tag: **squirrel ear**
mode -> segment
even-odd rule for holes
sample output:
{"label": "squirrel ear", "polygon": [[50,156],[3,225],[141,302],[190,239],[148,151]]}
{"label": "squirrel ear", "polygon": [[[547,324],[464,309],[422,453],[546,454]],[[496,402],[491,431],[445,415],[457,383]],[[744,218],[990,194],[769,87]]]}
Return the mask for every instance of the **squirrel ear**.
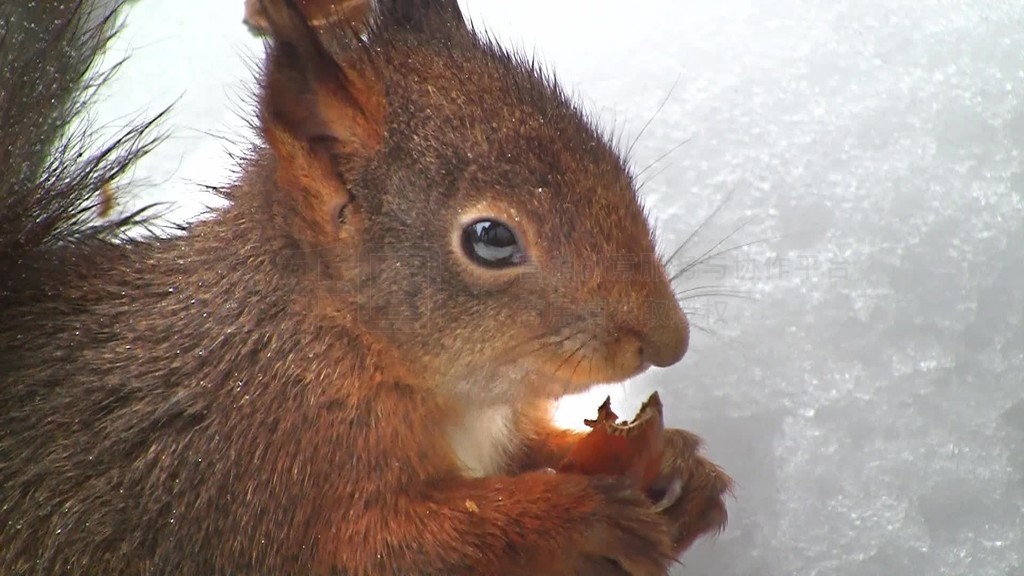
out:
{"label": "squirrel ear", "polygon": [[465,30],[467,27],[457,0],[377,0],[378,12],[382,20],[399,27],[422,31],[430,29],[434,26],[440,26],[448,30]]}
{"label": "squirrel ear", "polygon": [[[296,4],[308,23],[315,27],[334,25],[341,23],[353,26],[361,32],[365,32],[368,26],[373,9],[373,0],[298,0]],[[278,3],[283,0],[245,0],[243,23],[247,25],[257,34],[270,34],[270,26],[265,12],[264,3],[274,2]]]}
{"label": "squirrel ear", "polygon": [[383,138],[385,118],[384,90],[381,79],[360,43],[359,30],[351,27],[340,32],[349,36],[333,53],[327,49],[316,31],[292,0],[263,1],[263,9],[271,32],[272,46],[264,83],[261,111],[263,132],[277,159],[277,180],[282,193],[291,199],[309,232],[326,239],[336,237],[338,215],[352,200],[345,178],[353,169],[372,155],[380,145]]}

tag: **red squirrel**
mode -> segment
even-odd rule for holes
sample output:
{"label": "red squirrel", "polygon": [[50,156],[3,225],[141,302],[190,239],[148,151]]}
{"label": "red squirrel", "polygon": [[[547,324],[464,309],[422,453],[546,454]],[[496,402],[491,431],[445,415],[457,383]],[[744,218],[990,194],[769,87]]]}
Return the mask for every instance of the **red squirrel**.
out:
{"label": "red squirrel", "polygon": [[378,0],[365,10],[365,27],[344,23],[311,25],[291,0],[263,3],[270,38],[259,90],[259,138],[239,164],[237,182],[221,191],[228,205],[174,235],[127,235],[144,214],[96,224],[93,217],[102,192],[150,147],[149,124],[131,129],[110,146],[98,147],[76,127],[97,79],[89,73],[114,26],[73,0],[0,5],[0,69],[6,72],[0,105],[0,573],[26,575],[272,575],[667,574],[694,539],[724,526],[729,477],[701,454],[699,438],[682,430],[666,430],[660,485],[683,481],[677,504],[662,511],[622,479],[551,472],[580,437],[552,424],[552,402],[562,396],[678,363],[688,347],[688,323],[674,295],[623,155],[537,65],[477,34],[466,24],[455,0]]}

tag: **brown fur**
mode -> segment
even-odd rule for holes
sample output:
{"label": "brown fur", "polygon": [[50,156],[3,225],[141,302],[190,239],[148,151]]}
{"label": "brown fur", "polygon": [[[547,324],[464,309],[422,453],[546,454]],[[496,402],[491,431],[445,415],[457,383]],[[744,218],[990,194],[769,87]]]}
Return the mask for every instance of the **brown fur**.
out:
{"label": "brown fur", "polygon": [[[689,488],[678,506],[661,515],[620,481],[538,471],[559,462],[574,437],[550,424],[550,400],[678,361],[686,350],[688,325],[671,292],[628,172],[619,154],[535,66],[482,40],[465,27],[454,0],[385,2],[363,41],[347,26],[312,28],[286,3],[265,5],[274,38],[262,86],[261,123],[264,140],[244,163],[227,208],[175,238],[115,243],[104,232],[75,225],[59,200],[86,205],[92,179],[64,189],[47,179],[5,180],[4,208],[27,205],[3,232],[0,350],[0,572],[23,574],[519,574],[666,574],[674,555],[725,521],[721,500],[729,479],[696,453],[697,441],[669,442],[666,476],[684,476]],[[499,473],[473,478],[464,472],[452,440],[465,416],[494,407],[509,409],[508,450]],[[497,272],[478,269],[462,256],[454,237],[472,215],[495,217],[514,225],[529,258],[525,265]],[[4,64],[19,50],[46,62],[49,44],[0,45]],[[68,40],[70,32],[54,36],[85,66],[98,48]],[[41,9],[20,16],[46,24],[76,22],[73,11],[45,15]],[[79,177],[90,169],[58,154],[57,171]],[[4,127],[1,142],[35,159],[20,136]],[[70,95],[81,86],[67,78],[57,95]],[[60,224],[26,237],[46,217]],[[96,178],[98,191],[121,163]],[[23,112],[0,100],[4,114]]]}

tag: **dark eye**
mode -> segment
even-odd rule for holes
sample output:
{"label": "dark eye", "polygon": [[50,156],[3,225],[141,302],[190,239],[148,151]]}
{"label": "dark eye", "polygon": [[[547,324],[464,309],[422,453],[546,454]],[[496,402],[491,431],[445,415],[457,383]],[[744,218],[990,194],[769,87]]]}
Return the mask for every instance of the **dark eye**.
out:
{"label": "dark eye", "polygon": [[462,233],[462,248],[468,258],[478,265],[488,268],[496,269],[512,267],[521,264],[525,261],[525,255],[514,233],[509,226],[499,221],[493,220],[479,220],[466,226]]}

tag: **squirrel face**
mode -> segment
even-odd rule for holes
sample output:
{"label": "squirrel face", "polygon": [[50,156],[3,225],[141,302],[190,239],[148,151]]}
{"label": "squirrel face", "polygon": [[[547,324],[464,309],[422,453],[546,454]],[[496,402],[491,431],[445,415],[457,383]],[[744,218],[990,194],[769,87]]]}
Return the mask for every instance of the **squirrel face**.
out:
{"label": "squirrel face", "polygon": [[689,326],[671,290],[631,177],[622,158],[584,114],[534,64],[476,36],[464,23],[456,2],[399,2],[379,15],[364,37],[357,37],[346,27],[311,29],[294,12],[269,14],[275,46],[266,82],[263,127],[276,156],[278,183],[290,199],[294,234],[328,255],[323,266],[333,288],[324,294],[372,340],[392,348],[422,384],[476,403],[507,402],[520,398],[554,397],[634,376],[652,365],[669,366],[684,356]]}

